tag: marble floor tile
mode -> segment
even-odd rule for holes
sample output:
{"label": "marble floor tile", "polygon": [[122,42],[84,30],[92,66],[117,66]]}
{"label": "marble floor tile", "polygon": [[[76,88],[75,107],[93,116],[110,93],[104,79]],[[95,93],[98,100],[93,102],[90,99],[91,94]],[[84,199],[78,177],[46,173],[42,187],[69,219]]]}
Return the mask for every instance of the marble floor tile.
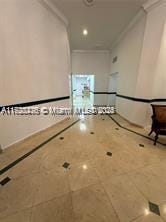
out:
{"label": "marble floor tile", "polygon": [[39,173],[36,174],[34,178],[34,186],[37,188],[36,191],[33,205],[37,205],[38,204],[52,199],[59,196],[69,193],[70,190],[68,181],[66,169],[65,170],[62,166],[61,168],[57,168],[47,171],[49,170],[44,170]]}
{"label": "marble floor tile", "polygon": [[72,201],[71,196],[72,195],[69,194],[59,197],[47,202],[45,202],[34,207],[33,207],[32,211],[32,215],[31,222],[74,222],[74,217],[72,209]]}
{"label": "marble floor tile", "polygon": [[0,221],[3,222],[19,222],[17,221],[24,222],[31,222],[31,210],[32,212],[31,208],[29,209],[27,209],[19,212],[15,214],[13,214],[4,218],[1,218]]}
{"label": "marble floor tile", "polygon": [[[164,146],[158,144],[154,146],[152,141],[121,128],[106,115],[100,115],[96,116],[86,116],[77,123],[44,145],[32,154],[9,169],[0,176],[0,181],[9,176],[11,180],[4,186],[0,185],[0,221],[5,222],[13,222],[17,221],[34,222],[95,222],[159,222],[166,221],[166,180],[165,176],[166,166],[166,150]],[[77,119],[71,118],[55,125],[12,146],[4,151],[0,156],[0,167],[1,169],[22,156],[53,136],[76,120]],[[148,130],[133,126],[117,115],[113,115],[121,124],[146,136]],[[149,201],[159,206],[161,216],[152,214],[149,210]],[[65,169],[62,165],[66,162],[69,163],[69,167]],[[112,152],[111,156],[107,156],[107,152]],[[143,147],[138,145],[143,143]],[[166,140],[165,136],[162,140]]]}
{"label": "marble floor tile", "polygon": [[135,220],[132,221],[134,222],[164,222],[161,217],[158,216],[152,213],[150,213],[147,211],[149,210],[145,211],[145,215],[140,217]]}
{"label": "marble floor tile", "polygon": [[93,160],[92,161],[94,167],[101,181],[104,181],[108,179],[109,178],[111,179],[112,177],[116,177],[116,176],[124,174],[124,172],[123,170],[116,161],[114,161],[113,157],[115,154],[113,153],[111,157],[106,155],[106,151],[105,153],[105,156],[100,158],[96,158]]}
{"label": "marble floor tile", "polygon": [[138,170],[132,172],[128,174],[128,175],[133,182],[137,187],[146,197],[149,201],[154,203],[158,205],[162,204],[166,199],[166,191],[165,186],[166,188],[166,182],[164,177],[160,177],[154,174],[150,167],[145,167],[147,168],[142,168]]}
{"label": "marble floor tile", "polygon": [[62,145],[58,145],[53,142],[50,142],[52,143],[46,145],[44,148],[45,150],[41,158],[40,163],[41,161],[40,168],[43,169],[50,170],[56,168],[56,167],[60,167],[64,164],[63,163],[67,161],[66,158],[65,150],[64,149]]}
{"label": "marble floor tile", "polygon": [[127,222],[131,221],[139,216],[144,214],[145,210],[148,209],[148,202],[144,197],[133,184],[127,176],[123,175],[124,176],[119,176],[115,178],[109,179],[103,182],[103,185],[116,211],[118,216],[119,216],[121,222]]}
{"label": "marble floor tile", "polygon": [[103,188],[100,184],[95,185],[91,186],[88,187],[72,193],[73,204],[73,208],[75,217],[75,221],[80,222],[107,222],[119,222],[119,220]]}
{"label": "marble floor tile", "polygon": [[91,185],[99,183],[99,179],[93,166],[89,161],[86,161],[79,164],[72,165],[70,170],[68,172],[70,186],[72,191],[75,191]]}
{"label": "marble floor tile", "polygon": [[161,179],[166,181],[166,178],[164,177],[163,176],[163,172],[165,172],[166,170],[166,160],[163,160],[158,163],[151,165],[147,167],[150,171],[151,169],[151,173],[152,171],[154,175],[160,179],[161,177]]}
{"label": "marble floor tile", "polygon": [[40,160],[41,157],[39,153],[35,153],[30,156],[26,158],[17,164],[16,163],[15,167],[11,168],[12,169],[7,172],[8,176],[12,178],[12,179],[26,176],[31,175],[35,173],[39,172],[40,168],[40,164],[41,164]]}
{"label": "marble floor tile", "polygon": [[34,195],[36,191],[36,187],[32,178],[32,176],[27,176],[25,177],[21,177],[16,179],[12,179],[11,177],[11,181],[4,186],[1,186],[0,189],[0,218],[3,217],[7,216],[20,211],[27,208],[32,207],[34,199]]}

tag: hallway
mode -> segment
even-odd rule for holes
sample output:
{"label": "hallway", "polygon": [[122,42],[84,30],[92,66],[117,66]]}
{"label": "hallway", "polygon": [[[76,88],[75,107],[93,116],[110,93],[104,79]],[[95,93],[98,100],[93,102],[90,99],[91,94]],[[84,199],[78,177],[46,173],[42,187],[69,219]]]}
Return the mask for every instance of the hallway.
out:
{"label": "hallway", "polygon": [[94,103],[94,96],[92,92],[94,91],[94,76],[92,75],[76,75],[72,74],[72,84],[71,82],[72,88],[72,93],[73,107],[74,109],[81,108],[92,108]]}
{"label": "hallway", "polygon": [[[10,148],[5,150],[1,157],[1,169],[2,169],[19,158],[37,147],[46,140],[47,142],[28,156],[18,162],[18,164],[12,166],[1,175],[1,179],[8,177],[12,179],[0,189],[0,222],[15,222],[19,221],[34,222],[44,222],[48,221],[67,222],[120,222],[129,222],[133,221],[138,222],[161,222],[166,220],[166,202],[165,198],[166,194],[166,180],[162,172],[166,170],[166,153],[165,146],[159,144],[154,148],[153,141],[120,128],[110,117],[101,115],[102,116],[86,116],[83,120],[70,119],[62,122]],[[144,131],[137,127],[131,126],[123,119],[117,115],[110,116],[119,123],[135,131],[146,135]],[[149,201],[160,207],[159,212],[161,216],[158,216],[158,211],[153,209],[156,213],[151,213],[149,209]],[[56,134],[69,126],[63,133]],[[58,135],[48,142],[47,140],[55,135]],[[82,125],[86,125],[83,129]]]}
{"label": "hallway", "polygon": [[0,0],[0,172],[0,222],[166,222],[166,0]]}

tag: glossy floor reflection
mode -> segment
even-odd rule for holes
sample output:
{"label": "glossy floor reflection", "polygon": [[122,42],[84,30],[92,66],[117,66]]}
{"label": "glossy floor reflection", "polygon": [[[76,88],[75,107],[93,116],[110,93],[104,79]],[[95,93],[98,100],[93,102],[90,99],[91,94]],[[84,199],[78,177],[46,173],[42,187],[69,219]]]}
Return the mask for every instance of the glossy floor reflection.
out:
{"label": "glossy floor reflection", "polygon": [[[166,167],[166,147],[161,145],[153,146],[153,141],[151,141],[120,128],[107,116],[87,116],[35,152],[0,176],[0,181],[7,177],[11,179],[8,183],[0,187],[0,222],[16,222],[20,221],[29,222],[118,222],[161,222],[166,221],[166,179],[165,175]],[[5,150],[4,154],[0,154],[0,165],[1,169],[10,163],[31,150],[72,123],[74,119],[68,119],[24,141]],[[146,135],[145,130],[132,126],[127,126]],[[114,114],[114,118],[124,124],[129,124],[120,117]],[[154,213],[150,211],[149,202],[151,203]],[[153,206],[157,207],[155,210]]]}
{"label": "glossy floor reflection", "polygon": [[74,108],[89,108],[93,107],[93,101],[90,95],[88,96],[74,96],[73,100],[73,104]]}

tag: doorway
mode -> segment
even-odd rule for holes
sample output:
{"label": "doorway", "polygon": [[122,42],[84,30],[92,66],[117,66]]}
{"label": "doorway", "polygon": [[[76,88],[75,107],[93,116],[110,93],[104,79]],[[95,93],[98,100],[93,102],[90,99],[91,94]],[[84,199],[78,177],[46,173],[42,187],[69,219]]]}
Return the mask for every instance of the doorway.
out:
{"label": "doorway", "polygon": [[72,75],[72,92],[73,108],[89,108],[93,107],[94,101],[94,75]]}

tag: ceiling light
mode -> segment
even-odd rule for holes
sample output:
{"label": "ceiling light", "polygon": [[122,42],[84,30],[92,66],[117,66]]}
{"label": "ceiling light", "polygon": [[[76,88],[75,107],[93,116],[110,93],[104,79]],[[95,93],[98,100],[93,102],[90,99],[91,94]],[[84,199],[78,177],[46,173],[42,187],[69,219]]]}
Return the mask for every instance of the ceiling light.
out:
{"label": "ceiling light", "polygon": [[86,29],[83,30],[83,35],[86,36],[88,35],[88,30]]}

